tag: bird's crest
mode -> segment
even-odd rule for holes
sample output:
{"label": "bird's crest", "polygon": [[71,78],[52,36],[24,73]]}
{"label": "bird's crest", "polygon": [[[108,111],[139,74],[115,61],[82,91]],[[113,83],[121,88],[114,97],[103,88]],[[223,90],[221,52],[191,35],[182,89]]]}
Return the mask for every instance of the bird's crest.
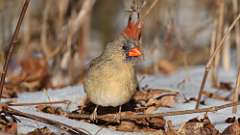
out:
{"label": "bird's crest", "polygon": [[131,15],[129,18],[127,27],[123,30],[122,35],[128,38],[135,40],[140,40],[141,36],[141,34],[143,27],[143,23],[138,17],[137,21],[133,21]]}

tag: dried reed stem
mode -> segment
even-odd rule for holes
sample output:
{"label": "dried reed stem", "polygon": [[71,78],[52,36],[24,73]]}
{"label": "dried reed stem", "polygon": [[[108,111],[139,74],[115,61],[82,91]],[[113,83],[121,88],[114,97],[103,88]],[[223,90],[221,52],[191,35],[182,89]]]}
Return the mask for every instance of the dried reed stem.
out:
{"label": "dried reed stem", "polygon": [[9,49],[7,53],[7,55],[3,68],[3,73],[1,73],[0,88],[0,100],[1,100],[3,89],[3,87],[5,83],[5,78],[7,74],[8,68],[9,63],[14,51],[16,44],[18,33],[19,33],[22,22],[27,10],[28,6],[30,2],[30,0],[25,0],[24,5],[23,5],[21,13],[17,23],[17,25],[15,29],[15,31],[12,36],[9,44]]}
{"label": "dried reed stem", "polygon": [[238,99],[240,84],[240,68],[239,66],[238,70],[236,82],[236,85],[233,91],[233,96],[232,103],[233,105],[232,112],[235,113],[237,112],[237,105],[239,104],[233,104],[239,101],[238,100],[239,98]]}
{"label": "dried reed stem", "polygon": [[[214,48],[215,50],[218,44],[222,38],[222,37],[224,30],[224,16],[225,4],[224,0],[218,0],[217,3],[218,1],[219,9],[219,14],[217,24],[218,22],[217,29],[216,37],[215,48]],[[216,55],[214,59],[214,63],[212,65],[212,70],[211,68],[212,74],[212,86],[217,87],[219,86],[218,76],[217,71],[219,64],[221,51],[219,51]]]}
{"label": "dried reed stem", "polygon": [[28,114],[17,110],[13,108],[7,107],[7,109],[3,111],[5,111],[13,115],[22,117],[38,121],[44,123],[51,125],[68,132],[71,134],[86,135],[92,134],[91,133],[84,129],[82,129],[76,128],[66,124],[56,121],[52,120],[39,116],[34,115],[32,114]]}
{"label": "dried reed stem", "polygon": [[224,35],[222,39],[218,44],[217,48],[214,50],[213,55],[212,53],[208,61],[208,62],[205,67],[205,71],[201,84],[199,92],[197,99],[197,102],[195,108],[198,109],[199,107],[200,102],[203,90],[204,90],[206,81],[207,79],[208,73],[210,69],[214,59],[216,55],[222,48],[224,44],[223,44],[226,39],[227,38],[234,27],[240,19],[240,12],[238,15],[232,23],[228,29],[224,34]]}
{"label": "dried reed stem", "polygon": [[48,26],[48,22],[47,24],[49,13],[51,2],[52,1],[45,1],[45,6],[43,7],[45,7],[43,11],[43,15],[41,28],[40,39],[40,44],[44,55],[46,59],[47,62],[50,57],[50,49],[48,47],[48,42],[47,44],[48,37],[47,39],[48,35],[47,37],[48,33],[47,34]]}
{"label": "dried reed stem", "polygon": [[[151,114],[137,114],[121,115],[121,120],[132,120],[141,119],[159,117],[172,116],[183,115],[197,113],[213,112],[230,107],[234,106],[232,105],[237,105],[237,103],[227,103],[229,104],[224,104],[222,105],[205,108],[199,109],[188,110],[180,111],[166,112]],[[104,115],[99,115],[95,118],[97,119],[112,122],[116,122],[115,119],[114,120],[116,114],[106,114]],[[65,115],[70,118],[81,119],[90,119],[90,115],[84,114],[76,114],[70,113]]]}
{"label": "dried reed stem", "polygon": [[[237,65],[240,66],[240,23],[238,23],[237,25],[236,23],[235,30],[235,37],[237,52],[236,50],[237,55],[237,59],[236,59],[237,61]],[[239,6],[238,8],[239,1],[237,0],[232,0],[233,8],[234,15],[237,17],[239,10]]]}
{"label": "dried reed stem", "polygon": [[30,103],[12,103],[6,104],[9,106],[25,106],[40,105],[45,105],[60,104],[68,104],[72,101],[66,100],[61,100],[63,101],[58,101],[44,102]]}
{"label": "dried reed stem", "polygon": [[[231,34],[230,33],[226,40],[224,44],[225,44],[223,48],[222,57],[222,59],[223,67],[225,71],[229,71],[231,67],[231,60],[230,62],[231,56],[230,57],[231,52],[231,48],[230,39]],[[226,27],[225,30],[226,31],[228,27]]]}
{"label": "dried reed stem", "polygon": [[141,20],[143,20],[147,17],[145,16],[148,16],[151,11],[155,6],[157,4],[158,0],[154,0],[152,4],[151,5],[143,15],[141,18]]}

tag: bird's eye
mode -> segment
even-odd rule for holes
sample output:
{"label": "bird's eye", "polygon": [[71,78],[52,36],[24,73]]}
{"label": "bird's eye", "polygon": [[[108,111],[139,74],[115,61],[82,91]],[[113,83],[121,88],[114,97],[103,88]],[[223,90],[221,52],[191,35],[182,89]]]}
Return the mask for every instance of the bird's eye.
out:
{"label": "bird's eye", "polygon": [[126,51],[130,49],[129,48],[127,45],[124,45],[123,44],[122,49]]}

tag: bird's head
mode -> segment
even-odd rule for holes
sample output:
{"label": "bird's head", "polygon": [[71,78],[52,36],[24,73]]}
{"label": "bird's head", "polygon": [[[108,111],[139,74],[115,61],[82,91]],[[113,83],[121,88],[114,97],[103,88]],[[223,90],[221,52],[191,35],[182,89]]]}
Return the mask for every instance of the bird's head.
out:
{"label": "bird's head", "polygon": [[134,22],[130,17],[128,24],[124,29],[118,38],[111,43],[106,46],[105,50],[106,54],[110,55],[116,59],[123,59],[127,61],[132,62],[137,60],[140,59],[143,54],[142,50],[140,49],[141,37],[141,33],[143,24],[142,22],[138,20]]}
{"label": "bird's head", "polygon": [[122,45],[122,49],[125,53],[126,54],[126,58],[130,60],[137,58],[138,58],[143,55],[143,54],[140,48],[140,42],[141,38],[142,26],[143,26],[141,21],[133,22],[130,17],[130,21],[129,19],[127,27],[123,30],[122,35],[124,39],[123,38]]}

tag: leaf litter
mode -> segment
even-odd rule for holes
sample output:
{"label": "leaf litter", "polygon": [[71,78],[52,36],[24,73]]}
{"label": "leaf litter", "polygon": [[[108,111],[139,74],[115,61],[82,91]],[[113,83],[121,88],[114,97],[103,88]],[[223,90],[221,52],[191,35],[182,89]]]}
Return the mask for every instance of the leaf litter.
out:
{"label": "leaf litter", "polygon": [[[202,113],[188,114],[176,116],[170,116],[155,118],[150,118],[134,120],[122,120],[120,124],[106,121],[100,121],[97,123],[93,123],[89,120],[77,119],[70,119],[65,116],[66,113],[86,114],[90,114],[94,106],[87,102],[85,96],[82,86],[74,86],[56,90],[47,90],[48,96],[43,92],[21,93],[17,99],[17,103],[26,102],[48,102],[50,97],[51,101],[66,100],[70,100],[71,102],[70,106],[62,105],[49,105],[25,106],[13,107],[24,112],[41,116],[51,119],[60,121],[67,124],[72,125],[75,127],[83,128],[93,134],[99,132],[98,134],[119,134],[123,133],[130,134],[140,134],[145,133],[154,134],[175,134],[180,135],[193,133],[193,129],[196,134],[206,134],[210,133],[219,134],[237,134],[239,130],[239,121],[237,115],[231,114],[231,108],[226,108],[216,112]],[[180,71],[174,75],[168,76],[162,75],[148,76],[140,83],[143,86],[149,85],[142,90],[137,92],[132,101],[128,104],[124,105],[121,115],[130,116],[136,114],[152,114],[162,112],[167,112],[191,109],[193,109],[195,105],[195,100],[189,100],[187,103],[185,99],[195,98],[193,97],[197,95],[197,91],[199,86],[198,82],[200,79],[203,68],[199,67],[188,70],[191,79],[185,82],[179,87],[178,82],[181,82],[184,77],[185,79],[185,71]],[[22,122],[17,124],[17,133],[22,133],[26,134],[32,132],[36,129],[40,129],[46,127],[52,132],[57,134],[61,131],[53,127],[45,124],[19,117],[16,117]],[[204,96],[205,105],[201,105],[201,108],[207,107],[228,103],[230,101],[213,98],[210,96]],[[223,97],[229,94],[229,91],[223,91],[213,88],[207,83],[206,91],[210,93],[217,93],[218,95]],[[113,114],[117,112],[117,108],[100,108],[98,113],[101,115],[110,113]],[[234,72],[226,74],[224,72],[220,72],[221,78],[234,80]],[[221,81],[226,82],[226,79]]]}

